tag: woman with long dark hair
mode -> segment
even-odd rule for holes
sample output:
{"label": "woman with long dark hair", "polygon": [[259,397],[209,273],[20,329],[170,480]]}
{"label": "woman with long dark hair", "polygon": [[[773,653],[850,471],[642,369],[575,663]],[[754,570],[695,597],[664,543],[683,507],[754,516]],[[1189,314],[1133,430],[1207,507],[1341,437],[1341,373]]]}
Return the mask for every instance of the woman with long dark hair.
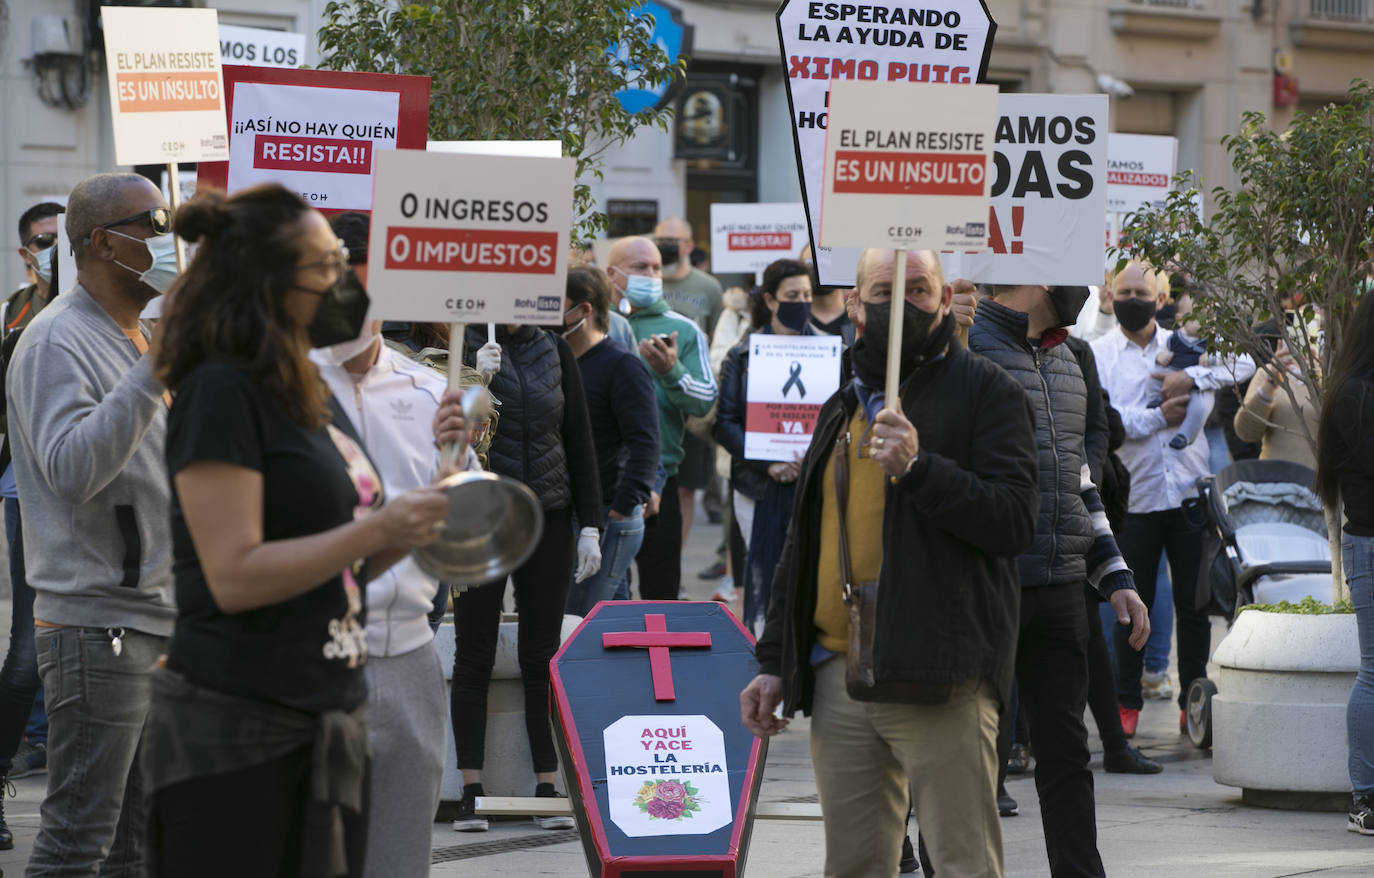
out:
{"label": "woman with long dark hair", "polygon": [[[801,461],[773,462],[748,459],[745,453],[745,429],[750,340],[748,336],[727,353],[720,375],[720,400],[713,434],[718,444],[731,454],[731,483],[737,520],[746,541],[743,621],[756,635],[761,633],[770,595],[773,573],[781,554]],[[752,332],[785,335],[818,335],[811,321],[811,272],[807,263],[785,258],[774,262],[765,269],[761,287],[751,300]]]}
{"label": "woman with long dark hair", "polygon": [[279,185],[262,185],[229,196],[207,192],[184,206],[174,221],[177,234],[200,248],[172,291],[156,338],[158,375],[175,396],[168,420],[166,457],[173,484],[172,527],[177,617],[165,668],[156,675],[143,757],[151,787],[149,860],[154,875],[359,875],[365,846],[367,745],[361,588],[414,547],[432,541],[448,506],[442,493],[431,488],[412,490],[382,505],[381,482],[347,418],[337,408],[308,351],[356,338],[366,313],[366,295],[348,272],[346,253],[322,216]]}
{"label": "woman with long dark hair", "polygon": [[1318,431],[1317,490],[1328,507],[1338,508],[1343,502],[1345,517],[1342,538],[1343,567],[1357,619],[1361,661],[1347,709],[1348,763],[1353,795],[1348,817],[1348,830],[1374,836],[1374,296],[1366,291],[1335,352]]}

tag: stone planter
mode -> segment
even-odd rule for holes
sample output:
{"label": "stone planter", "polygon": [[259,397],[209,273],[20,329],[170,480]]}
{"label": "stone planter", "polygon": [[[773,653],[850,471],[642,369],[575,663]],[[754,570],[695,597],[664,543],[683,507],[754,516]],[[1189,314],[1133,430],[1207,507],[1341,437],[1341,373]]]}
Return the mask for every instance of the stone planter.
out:
{"label": "stone planter", "polygon": [[[533,796],[535,784],[525,724],[524,698],[517,653],[518,627],[515,614],[505,614],[500,627],[496,657],[489,691],[483,778],[484,792],[490,796]],[[462,798],[463,783],[456,762],[456,753],[452,727],[446,722],[445,766],[441,795],[443,803],[456,802]],[[447,616],[435,639],[446,682],[446,693],[451,687],[455,648],[454,629],[451,615]],[[560,641],[566,640],[583,620],[580,616],[564,615]],[[560,792],[566,792],[561,771],[555,783]]]}
{"label": "stone planter", "polygon": [[1218,692],[1212,702],[1214,779],[1220,784],[1241,787],[1246,803],[1272,807],[1334,809],[1347,805],[1350,786],[1347,765],[1346,705],[1358,670],[1359,654],[1355,615],[1351,614],[1303,615],[1245,610],[1212,656],[1220,668],[1216,681]]}

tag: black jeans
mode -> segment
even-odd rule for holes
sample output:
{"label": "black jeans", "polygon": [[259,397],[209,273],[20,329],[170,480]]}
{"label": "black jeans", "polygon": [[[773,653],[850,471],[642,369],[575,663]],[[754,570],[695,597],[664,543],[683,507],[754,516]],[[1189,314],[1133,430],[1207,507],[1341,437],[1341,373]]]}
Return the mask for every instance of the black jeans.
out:
{"label": "black jeans", "polygon": [[678,493],[678,478],[676,474],[665,481],[659,512],[657,517],[646,520],[643,542],[636,558],[639,575],[639,591],[641,600],[677,600],[681,586],[682,518]]}
{"label": "black jeans", "polygon": [[27,583],[22,538],[22,520],[18,500],[4,499],[4,510],[12,591],[12,623],[9,647],[0,675],[0,774],[7,774],[29,721],[36,693],[40,687],[35,646],[33,607],[35,594],[33,588]]}
{"label": "black jeans", "polygon": [[1090,756],[1083,719],[1088,687],[1087,631],[1081,583],[1022,588],[1016,669],[1020,709],[1028,718],[1031,746],[1036,758],[1035,776],[1048,859],[1053,877],[1105,875],[1098,851],[1093,778],[1088,766]]}
{"label": "black jeans", "polygon": [[1100,604],[1097,590],[1086,584],[1084,588],[1085,605],[1088,630],[1088,665],[1089,675],[1088,704],[1098,729],[1104,752],[1111,752],[1125,749],[1128,743],[1121,725],[1112,661],[1106,645],[1099,608]]}
{"label": "black jeans", "polygon": [[[549,661],[560,646],[563,615],[574,566],[575,550],[571,508],[545,512],[545,526],[539,545],[526,563],[512,574],[518,613],[518,658],[524,692],[526,729],[535,773],[557,771],[558,763],[549,720]],[[505,586],[503,582],[470,588],[454,598],[456,650],[450,706],[459,768],[477,770],[483,768],[488,690],[495,658]]]}
{"label": "black jeans", "polygon": [[[148,873],[153,878],[172,878],[193,875],[205,878],[293,878],[300,875],[305,803],[310,795],[311,747],[305,747],[277,759],[238,771],[193,778],[152,793],[149,803]],[[362,815],[341,808],[349,878],[361,877],[365,860],[367,815],[367,788]]]}
{"label": "black jeans", "polygon": [[[1147,607],[1153,608],[1161,552],[1167,552],[1171,572],[1180,682],[1178,702],[1181,708],[1185,703],[1188,688],[1194,679],[1206,677],[1206,663],[1209,655],[1211,626],[1208,617],[1195,608],[1196,585],[1202,550],[1202,531],[1200,526],[1190,523],[1180,509],[1128,514],[1124,532],[1118,540],[1124,560],[1133,572],[1140,596]],[[1129,627],[1117,624],[1115,634],[1118,696],[1123,707],[1139,710],[1143,705],[1141,682],[1143,655],[1128,646]]]}

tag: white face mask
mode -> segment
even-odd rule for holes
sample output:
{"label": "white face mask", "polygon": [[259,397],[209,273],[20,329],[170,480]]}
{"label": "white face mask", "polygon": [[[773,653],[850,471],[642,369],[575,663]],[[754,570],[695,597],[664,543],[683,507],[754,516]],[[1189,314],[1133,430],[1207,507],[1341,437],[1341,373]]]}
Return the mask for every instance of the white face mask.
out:
{"label": "white face mask", "polygon": [[151,259],[149,267],[141,272],[116,260],[116,264],[138,275],[140,281],[160,294],[165,294],[178,276],[175,240],[172,232],[141,239],[107,228],[108,233],[143,243],[149,251]]}
{"label": "white face mask", "polygon": [[323,358],[332,365],[341,366],[368,350],[379,336],[369,326],[355,339],[326,347],[316,349]]}

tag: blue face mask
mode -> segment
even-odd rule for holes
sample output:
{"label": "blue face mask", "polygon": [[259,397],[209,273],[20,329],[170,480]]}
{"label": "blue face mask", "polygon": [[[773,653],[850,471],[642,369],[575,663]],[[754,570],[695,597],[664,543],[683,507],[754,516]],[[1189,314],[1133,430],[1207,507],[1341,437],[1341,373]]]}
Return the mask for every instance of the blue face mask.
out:
{"label": "blue face mask", "polygon": [[147,248],[151,257],[150,267],[141,272],[115,260],[115,264],[139,275],[139,280],[159,294],[165,294],[177,277],[175,237],[170,233],[141,239],[110,229],[105,229],[108,233],[142,242]]}
{"label": "blue face mask", "polygon": [[30,266],[43,283],[51,283],[56,251],[56,245],[32,254],[35,263]]}
{"label": "blue face mask", "polygon": [[647,308],[659,302],[663,297],[662,279],[640,275],[627,275],[627,282],[624,295],[634,308]]}

